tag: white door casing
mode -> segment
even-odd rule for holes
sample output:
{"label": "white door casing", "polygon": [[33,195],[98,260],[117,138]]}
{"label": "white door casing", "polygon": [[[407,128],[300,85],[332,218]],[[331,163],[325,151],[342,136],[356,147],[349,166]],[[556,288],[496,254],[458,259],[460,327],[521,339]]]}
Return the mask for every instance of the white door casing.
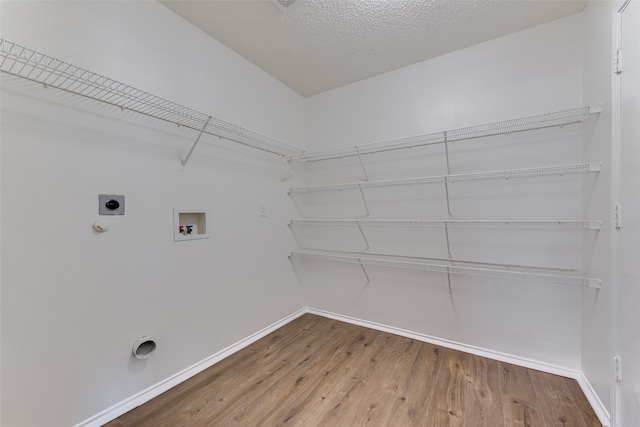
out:
{"label": "white door casing", "polygon": [[622,3],[616,12],[614,31],[613,101],[612,106],[613,186],[612,197],[620,218],[614,233],[612,252],[613,284],[613,321],[614,351],[619,362],[619,371],[614,367],[614,395],[613,422],[617,427],[632,427],[640,425],[640,0],[629,0]]}

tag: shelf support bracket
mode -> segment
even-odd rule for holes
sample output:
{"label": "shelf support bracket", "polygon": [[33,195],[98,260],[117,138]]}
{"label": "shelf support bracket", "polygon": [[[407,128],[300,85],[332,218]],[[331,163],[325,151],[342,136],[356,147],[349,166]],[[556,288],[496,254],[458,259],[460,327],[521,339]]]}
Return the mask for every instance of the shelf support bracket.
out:
{"label": "shelf support bracket", "polygon": [[[444,228],[446,240],[447,251],[449,259],[449,260],[453,260],[450,248],[450,242],[448,230],[448,221],[444,221]],[[448,290],[448,294],[449,298],[452,298],[451,279],[450,267],[447,267]]]}
{"label": "shelf support bracket", "polygon": [[365,216],[369,216],[370,212],[369,211],[368,205],[361,185],[358,186],[358,187],[363,201],[366,212]]}
{"label": "shelf support bracket", "polygon": [[602,103],[598,103],[598,104],[588,106],[589,108],[589,114],[596,114],[601,113],[603,108],[603,104]]}
{"label": "shelf support bracket", "polygon": [[365,276],[367,281],[366,285],[369,285],[370,283],[370,278],[365,268],[360,259],[358,259],[358,262]]}
{"label": "shelf support bracket", "polygon": [[[448,145],[448,136],[446,131],[443,132],[444,138],[445,155],[447,175],[444,179],[445,193],[447,209],[448,216],[452,217],[450,203],[448,175],[452,174],[451,173]],[[451,253],[450,246],[450,242],[448,230],[448,223],[446,220],[444,223],[444,228],[446,240],[447,251],[449,260],[453,260]],[[450,268],[447,267],[448,298],[453,298],[452,292],[451,281],[451,275]]]}
{"label": "shelf support bracket", "polygon": [[449,216],[453,215],[451,213],[450,203],[449,192],[447,176],[444,177],[445,195],[446,199],[447,211],[448,216]]}
{"label": "shelf support bracket", "polygon": [[[445,157],[446,161],[446,165],[447,175],[451,174],[450,164],[449,159],[448,140],[447,136],[447,132],[445,130],[444,135]],[[445,177],[444,181],[446,201],[447,205],[447,211],[449,216],[451,216],[450,200],[449,195],[449,191],[447,177]]]}
{"label": "shelf support bracket", "polygon": [[186,165],[199,142],[206,128],[210,122],[212,118],[210,115],[207,119],[200,131],[197,137],[187,155],[185,159],[182,163],[183,168]]}
{"label": "shelf support bracket", "polygon": [[356,224],[361,235],[365,243],[366,247],[367,248],[363,251],[368,251],[370,248],[370,246],[366,237],[363,231],[359,221],[356,221]]}
{"label": "shelf support bracket", "polygon": [[449,260],[453,260],[450,248],[450,243],[448,229],[448,221],[444,221],[444,229],[445,233],[447,250],[448,254]]}
{"label": "shelf support bracket", "polygon": [[369,182],[369,177],[367,172],[359,150],[358,146],[355,146],[355,149],[361,166],[365,177],[365,181]]}
{"label": "shelf support bracket", "polygon": [[451,284],[451,275],[449,267],[447,267],[447,271],[448,289],[448,296],[451,300],[453,298]]}
{"label": "shelf support bracket", "polygon": [[587,279],[586,280],[587,284],[586,282],[587,287],[595,289],[600,289],[601,287],[601,280],[599,279],[595,279],[589,278]]}
{"label": "shelf support bracket", "polygon": [[291,163],[290,167],[285,174],[281,179],[281,182],[284,182],[285,180],[289,175],[292,171],[296,165],[300,160],[301,156],[305,154],[305,151],[301,151],[303,152]]}

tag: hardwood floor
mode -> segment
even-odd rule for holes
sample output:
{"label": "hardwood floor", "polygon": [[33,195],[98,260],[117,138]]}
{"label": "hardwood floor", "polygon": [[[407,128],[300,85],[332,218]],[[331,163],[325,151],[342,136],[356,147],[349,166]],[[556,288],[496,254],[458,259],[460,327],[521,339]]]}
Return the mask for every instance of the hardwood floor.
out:
{"label": "hardwood floor", "polygon": [[317,316],[306,314],[237,353],[110,423],[104,427],[149,427],[210,426],[233,427],[274,426],[355,426],[434,427],[449,426],[472,427],[570,427],[602,427],[575,380],[540,372]]}

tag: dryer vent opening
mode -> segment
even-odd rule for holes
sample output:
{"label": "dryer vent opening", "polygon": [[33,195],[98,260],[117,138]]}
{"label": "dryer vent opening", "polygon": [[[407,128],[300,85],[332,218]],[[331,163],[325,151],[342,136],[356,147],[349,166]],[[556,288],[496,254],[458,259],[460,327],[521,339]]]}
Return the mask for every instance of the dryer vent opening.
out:
{"label": "dryer vent opening", "polygon": [[151,356],[156,353],[157,346],[155,341],[149,337],[145,337],[138,339],[134,345],[132,350],[135,357],[139,359],[145,359]]}

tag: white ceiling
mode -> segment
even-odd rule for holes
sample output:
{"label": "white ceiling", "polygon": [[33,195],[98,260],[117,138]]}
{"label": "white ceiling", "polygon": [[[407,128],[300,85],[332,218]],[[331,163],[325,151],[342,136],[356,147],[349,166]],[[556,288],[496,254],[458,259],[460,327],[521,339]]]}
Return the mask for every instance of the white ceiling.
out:
{"label": "white ceiling", "polygon": [[306,97],[482,42],[579,12],[586,6],[586,0],[365,0],[300,0],[285,13],[270,0],[194,0],[160,0],[164,5],[300,94]]}

